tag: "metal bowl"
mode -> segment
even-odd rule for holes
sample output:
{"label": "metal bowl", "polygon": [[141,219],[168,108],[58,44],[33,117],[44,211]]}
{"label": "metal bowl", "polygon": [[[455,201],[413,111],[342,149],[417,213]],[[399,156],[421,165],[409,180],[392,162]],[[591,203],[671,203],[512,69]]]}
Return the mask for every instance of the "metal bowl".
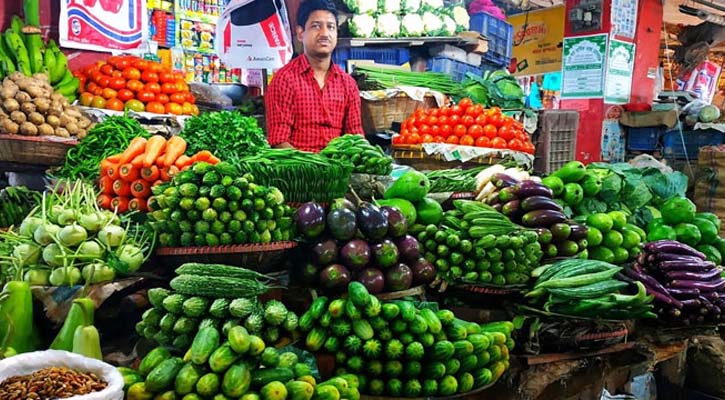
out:
{"label": "metal bowl", "polygon": [[248,90],[248,87],[240,84],[213,84],[212,86],[219,89],[221,93],[225,95],[231,99],[233,105],[239,105],[242,101],[244,97]]}

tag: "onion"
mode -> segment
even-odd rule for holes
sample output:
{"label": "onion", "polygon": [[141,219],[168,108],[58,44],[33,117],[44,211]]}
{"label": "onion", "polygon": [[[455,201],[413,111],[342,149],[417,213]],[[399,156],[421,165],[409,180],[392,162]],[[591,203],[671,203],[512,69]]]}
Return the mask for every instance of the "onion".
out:
{"label": "onion", "polygon": [[60,242],[64,245],[68,247],[76,246],[85,241],[88,237],[87,231],[82,227],[74,222],[73,224],[63,227],[58,234],[58,238]]}

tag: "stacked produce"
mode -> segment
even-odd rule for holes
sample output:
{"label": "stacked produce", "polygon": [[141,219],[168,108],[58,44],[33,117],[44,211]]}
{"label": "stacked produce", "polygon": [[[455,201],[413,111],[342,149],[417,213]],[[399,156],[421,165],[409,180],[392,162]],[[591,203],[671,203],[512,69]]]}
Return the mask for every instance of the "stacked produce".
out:
{"label": "stacked produce", "polygon": [[237,168],[223,161],[215,165],[203,161],[195,163],[189,168],[176,174],[171,181],[155,185],[152,189],[154,196],[151,206],[152,225],[159,234],[159,243],[163,246],[211,246],[235,244],[260,243],[291,240],[294,236],[292,219],[293,209],[285,204],[283,194],[275,187],[267,187],[256,184],[254,176],[250,174],[240,175]]}
{"label": "stacked produce", "polygon": [[535,230],[539,235],[539,241],[543,247],[544,258],[579,256],[581,258],[587,258],[587,228],[582,225],[569,221],[564,213],[561,205],[553,199],[553,193],[551,189],[532,179],[520,181],[502,173],[496,173],[491,178],[490,183],[500,191],[494,191],[486,196],[486,202],[495,209],[500,211],[514,222]]}
{"label": "stacked produce", "polygon": [[475,178],[475,186],[476,200],[481,201],[486,201],[489,197],[493,200],[497,197],[500,190],[494,183],[493,177],[499,173],[503,174],[508,177],[517,181],[532,180],[538,181],[540,178],[529,174],[529,172],[518,167],[513,167],[507,168],[500,164],[494,164],[494,165],[487,167],[478,173]]}
{"label": "stacked produce", "polygon": [[320,153],[321,155],[331,159],[351,164],[353,167],[353,172],[374,175],[389,175],[392,171],[392,165],[393,159],[385,154],[380,146],[372,146],[363,136],[350,134],[338,137],[330,141],[326,147]]}
{"label": "stacked produce", "polygon": [[462,169],[458,168],[454,169],[438,170],[429,171],[425,172],[431,184],[430,193],[439,193],[452,192],[456,193],[467,192],[475,192],[477,188],[476,185],[477,182],[476,177],[489,167],[482,166],[468,169]]}
{"label": "stacked produce", "polygon": [[230,161],[239,167],[240,171],[253,174],[260,184],[269,186],[274,185],[283,193],[287,201],[296,202],[302,202],[314,199],[321,202],[326,202],[347,193],[353,166],[342,160],[333,160],[320,154],[305,152],[293,149],[259,149],[256,154]]}
{"label": "stacked produce", "polygon": [[705,254],[685,244],[670,240],[660,240],[646,243],[636,263],[630,268],[625,268],[623,272],[626,277],[643,283],[648,293],[654,297],[656,306],[655,310],[661,320],[688,325],[693,324],[716,323],[722,320],[722,312],[725,308],[725,281],[722,276],[724,270],[711,261],[706,261]]}
{"label": "stacked produce", "polygon": [[82,141],[67,151],[64,165],[57,171],[53,172],[53,176],[70,180],[83,179],[94,181],[99,178],[99,166],[103,160],[113,155],[124,152],[128,147],[133,139],[137,137],[149,138],[150,134],[144,129],[136,119],[123,116],[108,116],[103,121],[96,124],[88,130],[87,135]]}
{"label": "stacked produce", "polygon": [[243,326],[249,333],[257,335],[270,344],[279,342],[284,338],[291,338],[297,327],[297,316],[277,300],[271,300],[264,303],[256,298],[268,290],[270,277],[239,267],[211,264],[186,263],[175,270],[178,276],[171,281],[171,290],[162,288],[153,288],[148,291],[149,301],[153,307],[145,311],[140,322],[136,326],[137,333],[164,346],[170,346],[183,351],[188,347],[196,333],[202,328],[209,327],[220,329],[225,335],[233,326]]}
{"label": "stacked produce", "polygon": [[4,79],[0,88],[0,96],[2,100],[2,106],[0,110],[0,132],[10,134],[17,134],[27,136],[44,136],[73,137],[83,140],[92,122],[80,113],[76,107],[72,106],[64,94],[54,90],[45,74],[37,73],[30,76],[26,76],[19,72],[14,72]]}
{"label": "stacked produce", "polygon": [[221,159],[227,161],[232,162],[240,157],[252,156],[264,149],[268,149],[269,145],[263,131],[258,125],[257,120],[253,117],[246,117],[235,111],[220,111],[218,112],[206,112],[188,119],[179,135],[187,141],[189,152],[194,153],[202,151],[209,151]]}
{"label": "stacked produce", "polygon": [[497,380],[508,367],[509,351],[515,346],[510,336],[514,326],[509,321],[483,325],[457,319],[451,311],[416,307],[411,301],[381,301],[369,294],[362,283],[352,282],[348,286],[347,297],[330,301],[325,297],[318,297],[300,319],[300,328],[307,333],[305,344],[309,351],[335,354],[336,374],[356,373],[360,382],[360,391],[365,394],[409,397],[450,396],[490,384]]}
{"label": "stacked produce", "polygon": [[504,69],[500,69],[495,71],[485,71],[482,76],[476,75],[470,72],[466,74],[466,78],[462,83],[464,94],[469,97],[476,103],[484,105],[486,107],[499,107],[503,109],[521,109],[525,108],[525,94],[523,89],[519,84],[514,76]]}
{"label": "stacked produce", "polygon": [[0,227],[9,227],[15,225],[20,224],[23,220],[30,212],[34,208],[40,204],[41,196],[39,192],[33,191],[24,186],[10,186],[0,190],[0,204],[3,204],[0,208]]}
{"label": "stacked produce", "polygon": [[[0,382],[0,398],[7,400],[26,400],[25,393],[33,393],[33,397],[41,399],[76,397],[87,395],[93,396],[95,392],[103,391],[109,384],[94,374],[63,367],[47,367],[38,369],[29,374],[12,376]],[[73,387],[65,382],[74,382]]]}
{"label": "stacked produce", "polygon": [[345,0],[344,4],[353,15],[349,21],[349,30],[352,37],[368,38],[373,37],[388,37],[453,36],[460,31],[469,30],[469,17],[468,13],[463,5],[457,4],[445,7],[443,0],[417,0],[376,2],[368,0]]}
{"label": "stacked produce", "polygon": [[260,399],[264,400],[307,399],[317,398],[322,399],[359,398],[354,376],[337,377],[331,380],[317,384],[310,366],[300,361],[295,353],[278,350],[269,346],[262,338],[249,332],[243,326],[236,326],[223,333],[213,327],[202,328],[194,337],[191,345],[182,358],[174,356],[164,347],[156,347],[143,358],[137,370],[126,368],[119,368],[125,383],[126,399],[130,400],[183,398],[188,399]]}
{"label": "stacked produce", "polygon": [[3,239],[14,246],[10,261],[14,270],[25,270],[24,280],[33,285],[71,286],[87,282],[94,283],[113,280],[117,274],[125,275],[138,271],[148,257],[155,242],[155,236],[137,224],[123,222],[113,213],[99,209],[94,201],[96,194],[93,187],[79,181],[67,183],[61,193],[44,193],[41,206],[25,218],[16,232],[10,231],[3,235]]}
{"label": "stacked produce", "polygon": [[208,151],[201,151],[191,157],[184,155],[187,145],[183,138],[175,136],[168,140],[160,135],[154,135],[148,139],[141,137],[134,138],[123,152],[108,157],[100,162],[100,177],[98,184],[101,191],[97,199],[99,207],[122,213],[129,211],[148,211],[147,201],[151,196],[153,185],[162,182],[168,182],[173,175],[190,167],[193,163],[202,161],[212,164],[216,164],[220,161]]}
{"label": "stacked produce", "polygon": [[632,295],[625,294],[625,290],[632,285],[615,277],[623,269],[603,261],[570,259],[543,266],[534,271],[532,275],[537,278],[533,290],[526,294],[526,297],[543,306],[544,311],[574,316],[615,320],[623,320],[645,318],[655,318],[652,302],[654,296],[648,296],[644,285],[638,281],[632,282],[637,289],[637,293]]}
{"label": "stacked produce", "polygon": [[693,202],[684,197],[681,198],[672,198],[665,202],[661,208],[661,218],[653,219],[647,226],[647,241],[670,240],[675,240],[695,248],[706,256],[707,260],[719,265],[722,261],[722,255],[723,241],[719,236],[721,221],[717,216],[711,213],[696,213],[696,207]]}
{"label": "stacked produce", "polygon": [[586,218],[588,251],[589,258],[620,265],[635,258],[641,252],[640,244],[646,240],[646,234],[641,228],[627,222],[627,215],[621,211],[611,211],[607,213],[599,213],[591,214]]}
{"label": "stacked produce", "polygon": [[408,229],[407,219],[399,209],[389,206],[380,207],[367,202],[360,202],[357,207],[347,200],[341,199],[334,201],[327,214],[322,206],[313,202],[305,203],[298,209],[296,218],[298,230],[307,240],[304,265],[296,271],[302,281],[311,285],[318,285],[329,291],[345,290],[352,280],[361,282],[371,294],[386,291],[402,291],[414,286],[430,283],[435,276],[435,270],[431,264],[421,257],[419,243],[414,237],[407,235]]}
{"label": "stacked produce", "polygon": [[446,143],[497,149],[505,149],[533,154],[535,149],[528,134],[524,130],[522,124],[511,117],[503,115],[498,107],[486,109],[480,104],[474,104],[470,98],[464,98],[458,104],[451,107],[435,108],[427,110],[419,109],[402,124],[400,135],[393,138],[393,144]]}
{"label": "stacked produce", "polygon": [[134,56],[111,56],[105,62],[99,61],[74,72],[80,81],[80,104],[84,106],[120,111],[127,109],[139,112],[143,111],[160,114],[189,115],[199,115],[199,110],[195,104],[195,99],[181,73],[173,71],[159,63],[142,59]]}
{"label": "stacked produce", "polygon": [[455,200],[454,203],[456,210],[446,212],[440,227],[429,225],[417,235],[425,259],[432,263],[438,271],[438,275],[447,282],[459,282],[486,283],[498,285],[526,284],[530,278],[531,271],[538,266],[542,256],[541,246],[536,232],[524,230],[509,221],[505,216],[484,204],[472,201]]}

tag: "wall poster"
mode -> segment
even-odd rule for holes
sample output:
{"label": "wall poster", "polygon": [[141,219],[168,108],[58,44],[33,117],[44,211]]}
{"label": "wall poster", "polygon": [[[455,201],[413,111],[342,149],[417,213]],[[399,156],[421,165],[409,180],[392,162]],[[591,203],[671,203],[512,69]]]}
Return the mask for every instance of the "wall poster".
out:
{"label": "wall poster", "polygon": [[607,42],[608,34],[594,35],[564,38],[563,45],[562,76],[562,92],[561,96],[563,99],[592,98],[601,98],[604,94],[604,78]]}

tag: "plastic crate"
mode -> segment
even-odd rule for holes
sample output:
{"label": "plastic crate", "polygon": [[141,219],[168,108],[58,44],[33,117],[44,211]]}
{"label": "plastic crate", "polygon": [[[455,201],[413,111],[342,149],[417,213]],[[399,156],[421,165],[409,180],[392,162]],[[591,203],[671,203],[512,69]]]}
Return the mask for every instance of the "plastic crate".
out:
{"label": "plastic crate", "polygon": [[487,13],[479,13],[471,15],[469,25],[470,30],[479,32],[488,38],[488,52],[483,55],[484,59],[491,63],[502,66],[508,65],[512,56],[513,38],[513,29],[512,25]]}
{"label": "plastic crate", "polygon": [[664,128],[658,127],[645,127],[643,128],[628,128],[627,133],[627,149],[635,151],[655,151],[658,147],[661,138],[664,132]]}
{"label": "plastic crate", "polygon": [[337,48],[332,56],[333,62],[340,66],[343,70],[347,70],[347,60],[371,60],[377,63],[393,65],[401,65],[407,63],[410,59],[410,52],[408,48],[374,48],[353,47],[349,48]]}
{"label": "plastic crate", "polygon": [[717,145],[722,144],[725,137],[725,133],[713,129],[699,130],[686,130],[682,131],[682,138],[684,138],[684,143],[685,149],[683,149],[683,145],[679,130],[676,129],[665,132],[663,138],[663,153],[665,157],[679,159],[685,158],[685,154],[691,160],[697,160],[700,147],[711,145]]}
{"label": "plastic crate", "polygon": [[557,170],[570,161],[575,160],[575,156],[577,133],[579,118],[578,112],[574,111],[542,111],[539,116],[539,125],[534,142],[536,147],[534,165],[535,172],[544,173],[550,173]]}
{"label": "plastic crate", "polygon": [[427,65],[427,69],[428,71],[445,73],[451,76],[452,81],[460,82],[464,80],[467,73],[469,72],[481,77],[483,71],[481,67],[444,57],[433,57],[428,60]]}

